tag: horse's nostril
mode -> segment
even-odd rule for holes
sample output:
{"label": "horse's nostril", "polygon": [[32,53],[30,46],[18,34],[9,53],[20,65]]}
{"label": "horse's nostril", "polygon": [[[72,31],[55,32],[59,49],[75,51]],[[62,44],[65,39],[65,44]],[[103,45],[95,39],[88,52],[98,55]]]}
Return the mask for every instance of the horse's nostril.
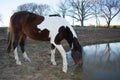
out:
{"label": "horse's nostril", "polygon": [[80,59],[79,64],[82,65],[83,63],[82,59],[81,61]]}
{"label": "horse's nostril", "polygon": [[84,64],[83,63],[83,61],[81,60],[77,61],[76,60],[75,64],[80,65]]}

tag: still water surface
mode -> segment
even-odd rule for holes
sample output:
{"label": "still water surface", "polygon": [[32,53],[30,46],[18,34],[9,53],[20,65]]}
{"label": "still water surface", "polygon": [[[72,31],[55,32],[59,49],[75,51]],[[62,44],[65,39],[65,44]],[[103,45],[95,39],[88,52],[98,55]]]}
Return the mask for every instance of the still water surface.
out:
{"label": "still water surface", "polygon": [[[78,66],[76,67],[73,62],[71,58],[70,52],[67,53],[68,62],[71,72],[75,75],[79,76],[77,77],[79,78],[75,80],[120,80],[120,42],[116,42],[118,43],[108,43],[102,44],[88,45],[83,47],[83,52],[84,52],[83,56],[83,60],[84,62],[81,70],[80,66]],[[81,76],[83,77],[79,77],[80,76]]]}

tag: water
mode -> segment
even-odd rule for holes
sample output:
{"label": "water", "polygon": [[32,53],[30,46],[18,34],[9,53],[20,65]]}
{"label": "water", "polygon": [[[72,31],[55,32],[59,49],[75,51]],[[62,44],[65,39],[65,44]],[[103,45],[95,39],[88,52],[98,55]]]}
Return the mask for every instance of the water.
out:
{"label": "water", "polygon": [[[70,71],[74,73],[74,74],[78,76],[78,78],[78,79],[76,80],[120,80],[120,42],[118,43],[112,43],[100,44],[92,45],[84,46],[83,49],[84,54],[83,55],[83,60],[84,62],[82,68],[78,67],[75,66],[72,59],[71,60],[70,52],[67,53],[68,63],[69,63]],[[80,78],[79,76],[82,76],[81,79],[79,79]]]}

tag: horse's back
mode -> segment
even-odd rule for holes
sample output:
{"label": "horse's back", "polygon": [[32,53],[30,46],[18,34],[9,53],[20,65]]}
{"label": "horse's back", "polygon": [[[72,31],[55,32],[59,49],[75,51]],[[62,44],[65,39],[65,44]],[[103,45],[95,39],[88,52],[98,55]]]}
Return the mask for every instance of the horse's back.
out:
{"label": "horse's back", "polygon": [[69,28],[72,32],[75,37],[76,37],[76,33],[75,32],[71,26],[68,21],[61,17],[57,16],[49,16],[51,17],[47,16],[46,15],[45,19],[41,24],[37,25],[37,28],[41,30],[48,29],[50,31],[50,35],[48,36],[53,37],[54,37],[58,34],[60,29],[63,27],[66,29],[66,27],[70,27]]}
{"label": "horse's back", "polygon": [[10,21],[11,23],[16,25],[17,24],[19,23],[17,22],[21,23],[19,22],[26,21],[24,20],[28,17],[27,16],[29,13],[25,11],[19,11],[21,12],[17,12],[12,15],[10,19]]}
{"label": "horse's back", "polygon": [[19,11],[21,12],[17,12],[12,15],[10,20],[11,24],[11,26],[13,29],[16,35],[17,34],[21,34],[19,35],[23,34],[22,35],[24,34],[33,39],[38,40],[48,40],[52,39],[53,42],[55,38],[61,28],[62,27],[67,28],[65,27],[70,27],[68,28],[72,31],[73,35],[77,36],[76,35],[74,31],[70,25],[64,18],[57,16],[48,16],[44,17],[36,14],[25,11]]}
{"label": "horse's back", "polygon": [[39,17],[39,15],[32,13],[31,13],[27,11],[20,11],[15,13],[11,16],[10,21],[10,23],[14,26],[19,25],[20,26],[29,24],[30,26],[30,23],[35,24],[39,24],[41,22],[38,20],[42,19]]}

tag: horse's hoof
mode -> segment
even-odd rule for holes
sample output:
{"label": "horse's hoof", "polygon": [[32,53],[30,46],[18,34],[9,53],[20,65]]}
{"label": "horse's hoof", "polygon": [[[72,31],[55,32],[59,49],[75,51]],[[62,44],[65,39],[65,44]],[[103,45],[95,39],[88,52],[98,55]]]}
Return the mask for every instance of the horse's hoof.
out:
{"label": "horse's hoof", "polygon": [[54,64],[56,67],[57,63],[55,62],[51,62],[53,66]]}
{"label": "horse's hoof", "polygon": [[25,58],[26,63],[27,62],[31,62],[30,58]]}
{"label": "horse's hoof", "polygon": [[67,73],[67,70],[63,69],[63,72],[66,73]]}
{"label": "horse's hoof", "polygon": [[64,66],[62,70],[64,73],[67,73],[67,67]]}
{"label": "horse's hoof", "polygon": [[16,61],[17,66],[18,65],[22,65],[21,61]]}

